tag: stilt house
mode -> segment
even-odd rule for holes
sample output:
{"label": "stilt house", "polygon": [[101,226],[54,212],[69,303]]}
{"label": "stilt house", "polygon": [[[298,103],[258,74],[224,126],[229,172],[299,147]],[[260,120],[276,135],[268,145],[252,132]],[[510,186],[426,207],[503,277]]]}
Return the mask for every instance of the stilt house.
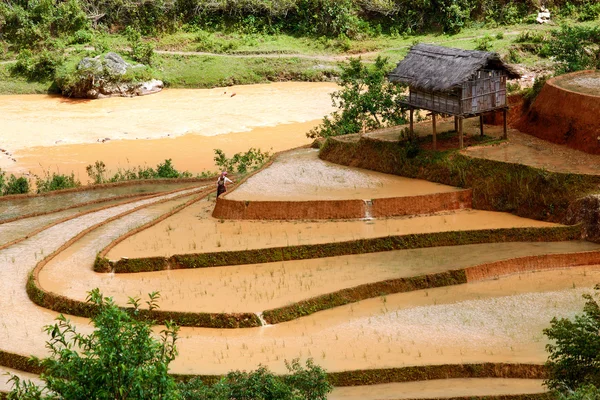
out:
{"label": "stilt house", "polygon": [[434,148],[436,144],[436,115],[455,116],[455,127],[459,134],[460,147],[463,148],[463,119],[480,115],[481,132],[483,136],[483,113],[502,110],[504,114],[504,138],[507,136],[506,120],[507,104],[507,95],[506,84],[507,80],[521,77],[513,68],[503,62],[496,53],[466,50],[423,44],[419,44],[412,47],[409,53],[387,77],[390,81],[409,85],[409,95],[404,103],[410,108],[410,129],[413,133],[413,116],[415,108],[432,111]]}

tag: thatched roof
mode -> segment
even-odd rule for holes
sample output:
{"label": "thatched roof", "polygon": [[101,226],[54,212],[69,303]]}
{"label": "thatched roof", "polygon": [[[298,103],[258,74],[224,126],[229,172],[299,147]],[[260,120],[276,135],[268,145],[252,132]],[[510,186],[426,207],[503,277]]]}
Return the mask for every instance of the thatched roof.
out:
{"label": "thatched roof", "polygon": [[521,77],[513,68],[502,61],[497,53],[478,51],[473,51],[423,44],[419,44],[412,47],[408,54],[387,77],[392,82],[405,83],[412,87],[418,88],[430,91],[450,91],[461,86],[463,82],[469,80],[475,72],[482,68],[497,70],[505,70],[509,78],[517,78]]}

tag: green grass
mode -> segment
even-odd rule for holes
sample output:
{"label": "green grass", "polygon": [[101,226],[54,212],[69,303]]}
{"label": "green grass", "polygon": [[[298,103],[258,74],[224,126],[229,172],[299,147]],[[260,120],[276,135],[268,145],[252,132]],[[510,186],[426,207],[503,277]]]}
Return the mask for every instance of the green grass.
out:
{"label": "green grass", "polygon": [[[176,88],[200,88],[290,80],[305,81],[318,81],[329,80],[338,74],[339,55],[360,55],[364,61],[373,61],[379,54],[388,57],[393,64],[400,61],[414,43],[428,43],[471,50],[475,48],[477,39],[486,35],[492,38],[491,49],[506,57],[519,33],[528,31],[539,32],[548,32],[558,26],[527,24],[494,27],[488,25],[474,24],[455,35],[432,33],[411,36],[405,35],[382,35],[355,40],[346,40],[334,38],[297,37],[283,34],[273,35],[197,31],[193,32],[182,31],[144,39],[153,43],[157,51],[210,52],[223,54],[219,56],[194,55],[156,54],[156,77],[165,81],[168,86]],[[91,44],[70,46],[67,64],[74,64],[88,52],[89,46],[99,46],[117,52],[127,58],[128,44],[124,36],[115,34],[101,34],[97,33]],[[39,83],[12,76],[8,73],[8,63],[0,64],[0,94],[46,93],[51,86],[49,82]],[[552,61],[541,58],[530,52],[519,50],[520,63],[530,67],[535,65],[550,69]],[[2,58],[9,59],[15,57],[8,48],[0,43]],[[583,23],[564,20],[580,26],[592,26],[597,20]],[[268,58],[272,54],[281,54],[280,58]],[[238,55],[254,55],[257,57],[234,57]],[[293,56],[301,55],[307,58]]]}
{"label": "green grass", "polygon": [[319,81],[326,80],[333,75],[336,68],[335,64],[297,58],[240,58],[216,56],[192,56],[170,55],[157,55],[156,69],[159,71],[158,78],[163,80],[169,87],[180,88],[203,88],[241,84],[249,84],[288,80]]}
{"label": "green grass", "polygon": [[51,86],[51,82],[31,82],[24,78],[12,76],[10,73],[9,68],[10,63],[0,64],[0,95],[15,94],[44,94],[49,92]]}

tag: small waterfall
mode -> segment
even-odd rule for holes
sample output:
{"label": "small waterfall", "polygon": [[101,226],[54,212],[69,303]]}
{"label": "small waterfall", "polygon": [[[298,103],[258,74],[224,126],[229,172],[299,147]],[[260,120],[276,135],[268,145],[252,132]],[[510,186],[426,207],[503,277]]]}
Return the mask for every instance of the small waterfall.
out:
{"label": "small waterfall", "polygon": [[254,314],[258,317],[259,321],[260,319],[261,326],[269,326],[268,322],[264,319],[262,312],[258,312]]}
{"label": "small waterfall", "polygon": [[363,220],[370,221],[374,219],[372,216],[372,210],[373,204],[372,200],[363,200],[365,204],[365,214]]}

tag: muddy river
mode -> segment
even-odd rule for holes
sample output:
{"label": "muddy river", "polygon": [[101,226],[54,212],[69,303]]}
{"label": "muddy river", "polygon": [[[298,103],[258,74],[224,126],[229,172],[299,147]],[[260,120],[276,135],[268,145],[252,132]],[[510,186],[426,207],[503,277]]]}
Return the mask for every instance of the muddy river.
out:
{"label": "muddy river", "polygon": [[332,111],[330,95],[338,86],[330,83],[306,83],[292,82],[209,89],[170,89],[154,95],[135,98],[113,98],[96,101],[66,99],[58,96],[38,95],[0,96],[0,114],[2,118],[2,135],[0,147],[9,153],[0,153],[0,168],[17,173],[31,172],[39,174],[44,170],[67,172],[73,171],[82,180],[87,180],[85,166],[97,160],[103,160],[109,169],[147,164],[152,165],[171,157],[177,168],[191,171],[214,170],[213,149],[220,148],[230,155],[253,147],[268,151],[278,151],[309,143],[305,133],[318,124],[321,118]]}

